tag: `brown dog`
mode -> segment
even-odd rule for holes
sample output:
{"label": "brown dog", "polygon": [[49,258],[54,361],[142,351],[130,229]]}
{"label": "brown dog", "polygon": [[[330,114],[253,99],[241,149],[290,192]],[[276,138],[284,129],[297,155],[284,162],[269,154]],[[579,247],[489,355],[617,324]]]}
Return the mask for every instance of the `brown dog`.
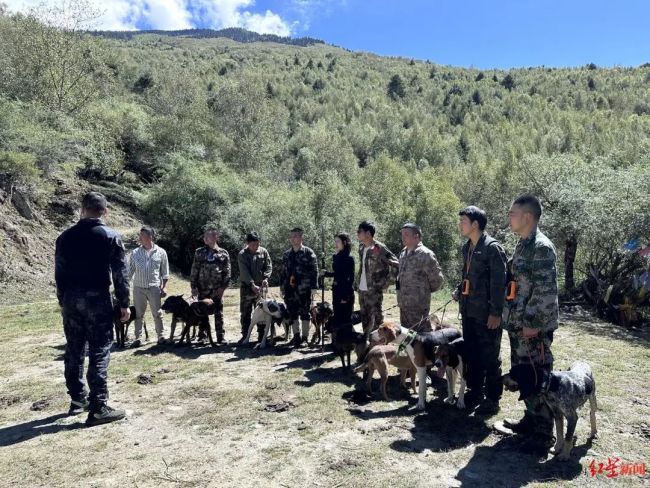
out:
{"label": "brown dog", "polygon": [[170,339],[173,342],[174,333],[177,322],[183,322],[184,326],[178,344],[181,345],[186,338],[187,345],[191,345],[190,328],[198,327],[200,332],[202,329],[207,335],[210,343],[214,348],[216,346],[213,340],[211,331],[209,325],[209,315],[214,312],[214,302],[210,299],[199,300],[191,303],[184,299],[181,295],[168,297],[162,305],[161,309],[167,313],[172,313],[172,319]]}
{"label": "brown dog", "polygon": [[379,372],[381,380],[381,386],[380,388],[382,396],[386,402],[390,400],[387,394],[386,387],[388,376],[388,366],[389,364],[397,368],[400,373],[400,385],[406,387],[405,381],[407,374],[410,376],[412,391],[416,394],[416,368],[408,355],[397,356],[397,346],[390,344],[388,345],[378,345],[373,347],[367,354],[363,363],[355,369],[355,372],[363,372],[367,367],[368,371],[366,382],[366,386],[368,393],[372,393],[371,383],[375,370]]}
{"label": "brown dog", "polygon": [[331,304],[327,302],[319,302],[311,307],[310,311],[311,321],[315,327],[315,331],[309,343],[311,347],[321,341],[321,334],[325,334],[325,326],[333,315],[333,309]]}
{"label": "brown dog", "polygon": [[394,343],[400,345],[410,357],[417,369],[419,394],[417,409],[422,410],[426,408],[426,367],[434,364],[436,347],[442,344],[446,344],[461,337],[461,332],[453,328],[445,328],[431,332],[417,334],[407,328],[391,322],[384,322],[378,329],[371,334],[371,342],[377,342],[387,344]]}

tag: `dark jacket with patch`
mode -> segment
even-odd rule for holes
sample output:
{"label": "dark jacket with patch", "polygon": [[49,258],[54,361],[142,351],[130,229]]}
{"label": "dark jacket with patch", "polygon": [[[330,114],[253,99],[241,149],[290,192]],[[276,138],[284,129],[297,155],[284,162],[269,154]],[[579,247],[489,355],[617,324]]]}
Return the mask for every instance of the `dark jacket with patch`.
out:
{"label": "dark jacket with patch", "polygon": [[107,226],[99,219],[81,219],[78,223],[66,230],[57,238],[55,256],[55,278],[59,303],[61,303],[66,292],[70,290],[87,291],[104,291],[108,294],[112,276],[116,298],[121,308],[127,308],[129,304],[129,283],[125,255],[125,249],[119,234]]}
{"label": "dark jacket with patch", "polygon": [[469,295],[462,295],[463,286],[462,281],[458,288],[460,295],[459,309],[463,317],[467,317],[487,322],[488,315],[501,316],[504,306],[506,282],[506,270],[507,260],[505,252],[501,245],[485,232],[479,240],[473,251],[470,249],[471,241],[467,242],[462,249],[463,262],[462,275],[462,280],[469,279]]}
{"label": "dark jacket with patch", "polygon": [[283,255],[283,264],[281,276],[281,290],[284,296],[290,294],[309,295],[311,291],[318,288],[318,270],[317,257],[313,250],[303,245],[297,252],[292,248],[288,249]]}

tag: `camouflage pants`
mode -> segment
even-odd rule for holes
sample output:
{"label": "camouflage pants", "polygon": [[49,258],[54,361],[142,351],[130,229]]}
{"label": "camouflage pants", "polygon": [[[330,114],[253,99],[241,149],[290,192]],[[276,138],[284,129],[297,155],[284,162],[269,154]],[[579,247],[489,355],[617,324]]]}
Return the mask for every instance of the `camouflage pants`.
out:
{"label": "camouflage pants", "polygon": [[433,331],[429,317],[430,307],[425,308],[416,306],[402,306],[400,309],[400,325],[410,328],[420,333]]}
{"label": "camouflage pants", "polygon": [[91,412],[97,410],[107,402],[109,396],[107,386],[107,374],[113,337],[112,306],[108,290],[104,292],[82,291],[66,291],[62,301],[62,311],[64,331],[66,338],[66,347],[64,357],[64,372],[68,393],[73,400],[82,400],[87,394],[83,379],[84,363],[87,344],[89,363],[86,377],[89,389],[89,398]]}
{"label": "camouflage pants", "polygon": [[240,316],[241,332],[243,336],[246,335],[250,326],[252,313],[256,303],[260,299],[260,295],[252,293],[250,286],[242,286],[240,289]]}
{"label": "camouflage pants", "polygon": [[481,392],[485,383],[485,396],[489,399],[496,402],[500,400],[503,390],[500,350],[502,335],[501,327],[494,329],[487,329],[487,320],[480,320],[468,317],[464,317],[462,321],[463,339],[468,352],[468,370],[467,387],[475,391]]}
{"label": "camouflage pants", "polygon": [[[218,338],[219,337],[224,335],[223,303],[222,298],[218,298],[215,294],[213,290],[205,291],[199,290],[198,300],[209,298],[213,300],[215,308],[214,316],[215,330]],[[207,317],[208,322],[207,326],[209,329],[209,320]]]}
{"label": "camouflage pants", "polygon": [[307,290],[307,292],[293,291],[285,292],[284,300],[289,316],[292,321],[296,321],[299,317],[302,320],[310,320],[310,313],[312,300],[311,295],[311,290]]}
{"label": "camouflage pants", "polygon": [[[553,331],[548,332],[534,338],[525,340],[519,335],[518,331],[508,331],[511,350],[511,366],[519,364],[528,364],[532,363],[542,367],[548,376],[553,366],[553,356],[551,351],[551,347],[553,340]],[[553,415],[545,401],[538,395],[534,395],[523,401],[526,407],[526,413],[533,416],[534,420],[534,432],[544,436],[552,437],[554,421]]]}
{"label": "camouflage pants", "polygon": [[360,310],[363,330],[367,338],[372,331],[378,328],[382,324],[384,320],[382,308],[383,298],[383,291],[370,290],[366,291],[359,291]]}

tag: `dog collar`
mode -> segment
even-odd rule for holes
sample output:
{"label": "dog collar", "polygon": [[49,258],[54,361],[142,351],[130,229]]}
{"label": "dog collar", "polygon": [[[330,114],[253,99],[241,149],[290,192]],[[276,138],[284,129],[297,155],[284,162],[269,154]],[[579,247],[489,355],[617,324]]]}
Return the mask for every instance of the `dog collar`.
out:
{"label": "dog collar", "polygon": [[401,354],[405,349],[407,347],[413,343],[417,335],[417,333],[413,330],[408,329],[406,338],[399,344],[397,352],[397,356],[400,356]]}

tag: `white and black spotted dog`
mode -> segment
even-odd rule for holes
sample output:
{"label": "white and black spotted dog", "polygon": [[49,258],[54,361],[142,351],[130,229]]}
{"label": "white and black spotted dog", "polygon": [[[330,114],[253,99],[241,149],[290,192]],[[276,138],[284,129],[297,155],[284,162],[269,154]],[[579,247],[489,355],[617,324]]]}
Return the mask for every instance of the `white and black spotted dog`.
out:
{"label": "white and black spotted dog", "polygon": [[267,338],[270,335],[272,345],[275,337],[275,325],[279,325],[284,324],[285,330],[285,340],[287,339],[289,327],[289,315],[285,304],[273,299],[265,299],[258,302],[255,307],[252,315],[250,325],[242,344],[246,344],[250,341],[250,337],[253,329],[258,324],[265,324],[264,332],[260,343],[255,346],[255,348],[266,348]]}
{"label": "white and black spotted dog", "polygon": [[[513,367],[502,379],[505,388],[510,391],[520,391],[519,400],[523,400],[535,394],[539,394],[552,411],[554,417],[556,429],[556,443],[552,450],[558,459],[565,460],[569,459],[575,440],[574,435],[578,417],[577,410],[589,400],[590,406],[590,439],[596,438],[597,434],[596,417],[597,402],[596,397],[596,384],[590,366],[584,362],[575,362],[568,371],[552,371],[548,380],[544,386],[539,384],[542,377],[542,370],[534,370],[530,364],[520,364]],[[564,432],[564,418],[567,418],[566,436]]]}

